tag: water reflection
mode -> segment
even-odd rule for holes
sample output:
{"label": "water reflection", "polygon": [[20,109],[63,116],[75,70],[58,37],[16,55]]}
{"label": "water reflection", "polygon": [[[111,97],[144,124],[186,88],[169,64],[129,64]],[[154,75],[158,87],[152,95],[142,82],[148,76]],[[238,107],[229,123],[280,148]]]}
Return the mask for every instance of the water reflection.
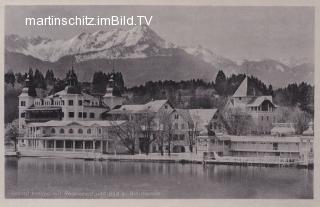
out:
{"label": "water reflection", "polygon": [[42,197],[49,198],[150,198],[312,198],[313,170],[289,168],[268,168],[264,167],[211,165],[163,163],[125,162],[103,161],[86,161],[79,159],[30,158],[6,158],[6,198],[38,198]]}

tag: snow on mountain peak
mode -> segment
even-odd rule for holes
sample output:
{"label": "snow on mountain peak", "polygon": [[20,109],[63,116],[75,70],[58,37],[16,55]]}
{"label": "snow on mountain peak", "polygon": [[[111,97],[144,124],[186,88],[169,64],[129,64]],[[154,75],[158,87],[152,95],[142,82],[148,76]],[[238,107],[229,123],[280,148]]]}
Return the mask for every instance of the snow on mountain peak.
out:
{"label": "snow on mountain peak", "polygon": [[[41,60],[46,61],[54,62],[60,59],[61,57],[69,55],[79,55],[83,58],[85,53],[100,53],[98,57],[106,57],[109,55],[125,57],[137,56],[136,52],[141,54],[137,57],[146,56],[142,50],[150,47],[154,50],[164,48],[174,47],[174,45],[165,41],[146,25],[138,26],[130,28],[113,29],[108,31],[99,31],[92,33],[88,33],[84,32],[67,40],[52,40],[45,38],[22,38],[17,35],[13,35],[10,37],[6,38],[6,48],[8,51],[21,53],[32,56]],[[130,51],[131,54],[124,54],[125,50]],[[111,52],[107,50],[118,50],[118,52]],[[81,57],[77,59],[81,62]],[[120,47],[122,51],[119,53]]]}

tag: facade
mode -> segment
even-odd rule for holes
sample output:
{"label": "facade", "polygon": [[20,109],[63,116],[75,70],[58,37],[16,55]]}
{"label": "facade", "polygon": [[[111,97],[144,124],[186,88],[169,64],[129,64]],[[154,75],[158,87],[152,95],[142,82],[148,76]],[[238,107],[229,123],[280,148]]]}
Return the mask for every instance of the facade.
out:
{"label": "facade", "polygon": [[[103,134],[94,136],[94,132],[105,131],[109,127],[110,123],[102,121],[103,115],[116,105],[121,105],[123,101],[123,97],[116,97],[112,95],[113,90],[112,85],[107,88],[106,94],[102,97],[93,96],[82,91],[79,87],[77,77],[72,68],[67,74],[66,81],[66,86],[63,90],[51,95],[43,97],[35,97],[30,95],[29,90],[29,79],[26,80],[26,85],[19,97],[19,133],[18,144],[19,150],[23,150],[32,148],[37,149],[47,149],[51,150],[54,148],[60,149],[61,148],[75,149],[86,149],[87,143],[91,143],[88,149],[95,149],[95,142],[100,136],[107,137]],[[75,125],[74,128],[70,128],[70,125]],[[80,140],[85,144],[81,145]],[[110,82],[113,83],[112,76]],[[100,146],[98,142],[96,146]],[[108,151],[106,147],[106,152]]]}
{"label": "facade", "polygon": [[19,97],[19,132],[23,134],[28,123],[41,122],[46,122],[51,120],[72,121],[82,120],[83,121],[102,120],[102,114],[108,111],[116,105],[121,105],[123,101],[123,97],[116,97],[111,94],[113,89],[108,87],[106,92],[101,101],[101,97],[96,97],[83,92],[79,88],[76,75],[72,69],[67,75],[67,85],[64,90],[58,92],[52,95],[44,97],[43,98],[30,96],[28,92],[28,79],[25,89],[24,87]]}
{"label": "facade", "polygon": [[110,132],[114,126],[124,124],[124,122],[118,121],[119,122],[101,121],[60,121],[53,120],[48,122],[36,123],[38,122],[27,124],[25,136],[19,138],[18,146],[19,152],[23,154],[30,151],[37,152],[43,152],[47,151],[51,152],[78,153],[116,153],[117,150],[116,145],[116,141],[110,134]]}
{"label": "facade", "polygon": [[311,125],[302,135],[298,135],[292,134],[290,130],[288,134],[282,133],[282,136],[275,135],[255,136],[233,136],[229,135],[217,134],[214,136],[198,136],[196,145],[198,153],[205,155],[216,153],[220,156],[245,157],[260,158],[285,158],[297,161],[303,161],[308,163],[313,160],[313,143],[314,137]]}
{"label": "facade", "polygon": [[272,123],[276,122],[275,111],[277,107],[273,102],[272,96],[266,96],[261,93],[253,84],[249,84],[248,78],[246,77],[235,92],[232,97],[230,97],[226,105],[227,109],[233,109],[237,108],[242,110],[246,112],[251,116],[255,126],[252,129],[251,134],[270,134],[272,127],[273,129]]}

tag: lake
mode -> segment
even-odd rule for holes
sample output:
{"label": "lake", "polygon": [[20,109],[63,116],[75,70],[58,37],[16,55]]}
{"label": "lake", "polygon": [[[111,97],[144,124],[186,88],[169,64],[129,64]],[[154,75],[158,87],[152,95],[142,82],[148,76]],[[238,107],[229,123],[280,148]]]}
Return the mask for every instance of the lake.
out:
{"label": "lake", "polygon": [[87,161],[80,159],[42,158],[25,158],[5,157],[5,190],[6,198],[138,198],[243,198],[270,198],[279,199],[302,198],[308,199],[313,198],[313,170],[292,168],[245,166],[212,165],[169,163],[133,162],[105,161]]}

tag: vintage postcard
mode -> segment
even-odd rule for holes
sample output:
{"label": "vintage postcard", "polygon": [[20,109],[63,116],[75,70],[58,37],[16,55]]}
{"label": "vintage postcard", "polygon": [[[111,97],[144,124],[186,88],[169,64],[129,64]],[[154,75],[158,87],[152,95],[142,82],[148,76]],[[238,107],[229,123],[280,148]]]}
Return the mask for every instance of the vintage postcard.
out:
{"label": "vintage postcard", "polygon": [[134,5],[127,3],[86,4],[82,1],[78,3],[72,2],[49,4],[35,3],[3,4],[3,17],[3,90],[3,196],[6,203],[26,201],[32,205],[51,198],[56,201],[99,202],[104,205],[111,201],[128,201],[119,205],[136,205],[140,199],[160,199],[154,205],[161,205],[161,200],[179,199],[183,202],[193,199],[210,199],[205,202],[210,205],[230,199],[255,200],[261,204],[271,202],[270,206],[289,206],[291,201],[296,205],[315,206],[317,187],[315,175],[317,150],[315,138],[316,125],[315,88],[316,79],[315,62],[317,8],[315,4],[289,5],[266,5],[250,4],[224,5],[185,3],[170,4],[142,3]]}

